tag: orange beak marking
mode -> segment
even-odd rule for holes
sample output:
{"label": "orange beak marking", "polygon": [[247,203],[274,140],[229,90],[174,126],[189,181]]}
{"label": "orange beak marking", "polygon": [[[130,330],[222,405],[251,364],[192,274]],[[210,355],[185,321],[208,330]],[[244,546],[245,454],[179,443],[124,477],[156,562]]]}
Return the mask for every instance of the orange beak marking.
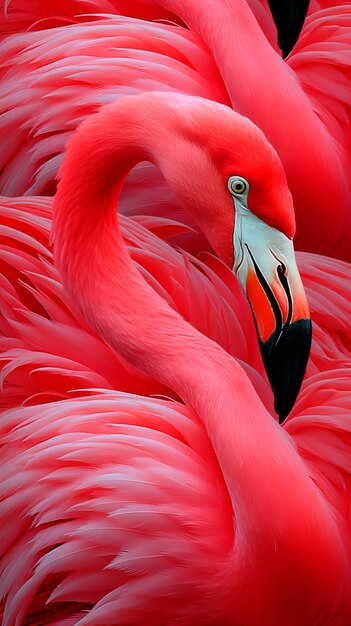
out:
{"label": "orange beak marking", "polygon": [[300,277],[293,276],[290,280],[290,285],[291,291],[294,295],[293,302],[293,310],[292,312],[291,323],[303,319],[310,319],[310,313],[307,301],[302,285]]}

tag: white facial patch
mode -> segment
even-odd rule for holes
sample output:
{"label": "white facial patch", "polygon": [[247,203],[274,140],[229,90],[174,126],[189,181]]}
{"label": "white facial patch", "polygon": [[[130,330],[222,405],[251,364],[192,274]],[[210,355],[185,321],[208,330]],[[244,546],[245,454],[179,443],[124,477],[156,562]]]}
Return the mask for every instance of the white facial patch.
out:
{"label": "white facial patch", "polygon": [[[295,271],[296,263],[292,240],[276,229],[269,226],[248,209],[249,182],[238,176],[231,176],[228,181],[228,187],[233,197],[235,213],[233,240],[234,250],[234,261],[233,270],[242,286],[246,292],[247,275],[249,267],[254,268],[252,257],[254,258],[269,285],[274,279],[278,266],[283,264],[289,277],[289,270]],[[243,182],[245,187],[241,186],[238,181]],[[240,190],[240,193],[236,192],[236,188]]]}

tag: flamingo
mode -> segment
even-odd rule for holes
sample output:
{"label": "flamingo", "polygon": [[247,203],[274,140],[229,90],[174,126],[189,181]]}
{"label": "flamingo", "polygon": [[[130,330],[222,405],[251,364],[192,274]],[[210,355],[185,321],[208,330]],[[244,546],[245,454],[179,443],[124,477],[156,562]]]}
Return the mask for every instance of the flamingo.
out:
{"label": "flamingo", "polygon": [[[1,409],[22,405],[36,405],[77,395],[86,395],[89,388],[115,389],[145,395],[161,394],[172,398],[172,391],[134,369],[115,353],[74,314],[62,288],[53,260],[49,239],[52,215],[52,197],[2,198],[0,203],[1,241],[1,284],[0,347],[2,366]],[[120,226],[130,254],[145,278],[159,294],[193,326],[220,345],[241,363],[265,406],[274,414],[272,400],[255,336],[255,331],[248,304],[238,283],[230,269],[212,255],[202,255],[202,261],[175,249],[159,238],[167,239],[171,243],[185,227],[169,220],[120,216]],[[307,294],[313,322],[313,340],[304,386],[312,384],[310,379],[320,373],[328,379],[330,372],[348,366],[351,359],[351,304],[347,288],[351,281],[351,266],[343,262],[309,253],[297,253],[297,261]]]}
{"label": "flamingo", "polygon": [[[2,366],[2,408],[42,403],[87,393],[85,389],[94,388],[114,389],[145,395],[165,395],[172,398],[172,391],[129,365],[115,353],[74,314],[64,292],[56,269],[49,240],[52,216],[52,198],[27,197],[23,198],[2,198],[0,203],[1,241],[1,286],[0,347]],[[220,345],[242,363],[262,400],[272,412],[273,406],[270,391],[256,339],[254,324],[245,295],[230,269],[213,256],[204,257],[202,261],[175,249],[160,239],[160,235],[172,238],[184,227],[169,220],[138,219],[121,216],[120,225],[131,256],[145,278],[161,296],[191,324]],[[319,370],[325,359],[321,358],[322,344],[313,361],[313,373]],[[345,302],[340,323],[348,317],[347,302]],[[323,333],[323,320],[318,320],[322,325],[319,332]]]}
{"label": "flamingo", "polygon": [[[299,409],[280,426],[266,410],[240,364],[217,344],[194,329],[147,284],[132,262],[117,226],[115,206],[127,170],[147,153],[160,166],[167,181],[205,229],[215,250],[235,271],[250,295],[259,334],[272,322],[265,308],[258,313],[249,284],[260,286],[253,274],[265,276],[283,313],[287,305],[276,283],[288,280],[297,308],[306,318],[307,310],[291,250],[294,221],[292,205],[281,162],[260,131],[250,122],[224,106],[199,98],[152,93],[123,98],[86,120],[69,143],[54,204],[54,258],[74,310],[123,358],[176,392],[186,405],[105,390],[91,390],[91,396],[12,409],[2,415],[1,427],[4,452],[3,510],[7,512],[2,538],[6,547],[3,560],[4,625],[52,623],[56,626],[108,626],[114,624],[211,624],[348,626],[351,613],[351,577],[349,513],[350,487],[349,367],[328,377],[319,373],[301,395]],[[256,247],[251,228],[254,223],[266,236]],[[321,399],[330,412],[327,421],[315,414]],[[338,400],[326,393],[330,384],[340,389]],[[206,127],[206,140],[199,141]],[[234,232],[226,224],[235,222]]]}
{"label": "flamingo", "polygon": [[[2,194],[54,192],[54,180],[67,139],[79,122],[105,102],[115,99],[116,95],[149,89],[172,90],[213,99],[228,104],[254,121],[264,132],[281,157],[294,198],[298,226],[296,240],[296,247],[350,259],[350,212],[349,112],[350,92],[348,76],[350,61],[350,6],[330,7],[318,12],[316,2],[294,50],[284,62],[263,33],[251,9],[259,16],[263,11],[261,3],[237,1],[233,12],[233,2],[223,0],[220,5],[209,0],[202,4],[192,1],[163,0],[159,15],[176,14],[189,28],[156,24],[131,18],[104,16],[100,21],[81,23],[7,37],[2,48],[2,62],[5,73],[2,85],[3,121],[7,147],[2,156]],[[132,3],[134,14],[149,18],[148,11],[157,11],[153,3]],[[149,187],[160,183],[150,167],[146,174]],[[75,2],[67,4],[68,18],[76,20],[77,7]],[[128,12],[129,3],[119,2],[116,10]],[[16,15],[16,3],[9,3],[9,15]],[[138,199],[133,205],[136,212],[145,210]],[[39,2],[40,16],[45,27],[45,10]],[[334,209],[330,210],[329,194],[333,195]],[[166,188],[164,193],[173,205],[174,201]],[[328,179],[328,195],[323,187]],[[50,102],[50,107],[43,107],[43,102]],[[265,26],[267,18],[259,22]]]}

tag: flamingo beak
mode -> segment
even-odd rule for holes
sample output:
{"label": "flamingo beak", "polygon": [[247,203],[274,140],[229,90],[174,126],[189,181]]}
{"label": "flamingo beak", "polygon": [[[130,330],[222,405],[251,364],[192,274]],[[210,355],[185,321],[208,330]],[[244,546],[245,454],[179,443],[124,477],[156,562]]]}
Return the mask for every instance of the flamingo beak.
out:
{"label": "flamingo beak", "polygon": [[275,400],[275,408],[281,424],[290,412],[296,400],[304,375],[310,352],[312,333],[312,328],[307,301],[297,267],[294,259],[288,266],[284,262],[280,262],[271,250],[271,266],[267,272],[264,268],[264,264],[256,260],[252,251],[248,248],[250,260],[247,276],[246,291],[254,315],[261,352],[267,375],[273,391]]}
{"label": "flamingo beak", "polygon": [[238,223],[234,232],[235,257],[234,270],[246,293],[254,316],[263,361],[275,400],[275,407],[280,423],[288,416],[296,400],[304,375],[310,352],[312,331],[309,309],[301,280],[296,263],[292,240],[288,238],[279,231],[267,225],[248,211],[243,210],[237,215]]}

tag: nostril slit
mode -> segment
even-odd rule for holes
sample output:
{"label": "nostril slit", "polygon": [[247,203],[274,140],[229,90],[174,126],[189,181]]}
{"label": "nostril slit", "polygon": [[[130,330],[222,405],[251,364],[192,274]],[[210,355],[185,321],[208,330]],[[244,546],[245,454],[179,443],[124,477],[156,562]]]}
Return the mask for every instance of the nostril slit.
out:
{"label": "nostril slit", "polygon": [[286,274],[286,267],[284,263],[280,263],[277,268],[277,271],[280,276],[285,276]]}

